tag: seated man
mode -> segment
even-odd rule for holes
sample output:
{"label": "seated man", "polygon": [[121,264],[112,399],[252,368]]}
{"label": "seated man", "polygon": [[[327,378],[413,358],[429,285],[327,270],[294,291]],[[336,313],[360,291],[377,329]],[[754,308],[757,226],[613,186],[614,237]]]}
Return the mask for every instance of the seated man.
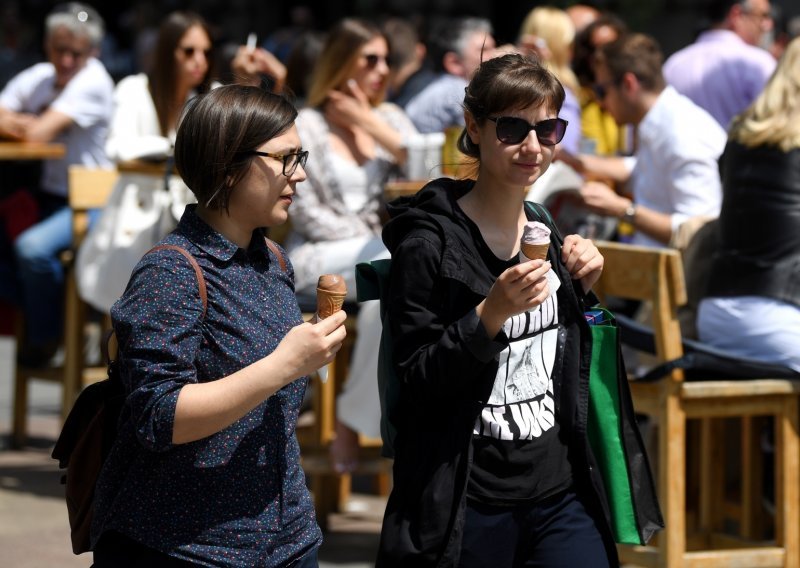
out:
{"label": "seated man", "polygon": [[495,55],[495,41],[493,37],[491,24],[485,19],[465,17],[440,21],[430,31],[427,43],[431,61],[437,75],[430,83],[407,103],[405,110],[419,132],[426,133],[444,132],[448,128],[454,126],[464,127],[462,102],[464,97],[464,90],[472,74],[482,61]]}
{"label": "seated man", "polygon": [[71,218],[67,200],[67,173],[69,165],[76,164],[98,167],[111,166],[104,149],[112,108],[113,81],[101,63],[95,58],[104,32],[103,21],[94,9],[85,4],[69,3],[58,7],[47,16],[45,45],[48,61],[34,65],[14,77],[0,94],[0,136],[23,141],[58,142],[65,144],[66,154],[62,159],[45,161],[38,190],[34,196],[38,206],[38,221],[15,239],[10,257],[0,258],[0,298],[19,306],[23,310],[26,332],[24,345],[19,348],[18,358],[23,364],[36,365],[45,363],[54,352],[61,335],[63,270],[57,255],[71,243]]}
{"label": "seated man", "polygon": [[673,54],[664,64],[664,75],[667,82],[698,105],[706,110],[727,130],[733,117],[747,108],[761,91],[775,68],[777,62],[768,51],[760,47],[764,37],[773,27],[769,0],[714,0],[708,5],[707,14],[712,24],[710,29],[701,33],[695,42]]}
{"label": "seated man", "polygon": [[580,173],[629,184],[632,199],[617,193],[603,182],[587,181],[581,189],[581,196],[586,206],[600,214],[617,217],[631,224],[635,230],[633,243],[660,247],[668,244],[677,228],[688,219],[699,216],[717,217],[721,203],[721,186],[717,161],[726,143],[726,134],[712,116],[671,87],[666,86],[661,70],[663,56],[655,40],[643,34],[629,34],[599,48],[597,59],[595,89],[601,103],[620,125],[631,124],[636,126],[637,146],[634,158],[606,157],[589,155],[571,156],[559,155]]}

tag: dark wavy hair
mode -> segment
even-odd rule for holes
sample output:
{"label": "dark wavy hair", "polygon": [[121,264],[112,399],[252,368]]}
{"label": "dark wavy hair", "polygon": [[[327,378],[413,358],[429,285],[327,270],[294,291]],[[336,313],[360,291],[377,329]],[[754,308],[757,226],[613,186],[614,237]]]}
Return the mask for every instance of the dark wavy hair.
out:
{"label": "dark wavy hair", "polygon": [[251,152],[266,142],[284,133],[293,125],[298,111],[286,97],[272,93],[258,87],[238,85],[229,85],[216,88],[203,95],[196,96],[186,104],[183,116],[178,127],[174,153],[176,169],[201,204],[211,209],[227,209],[231,190],[247,174],[255,157]]}
{"label": "dark wavy hair", "polygon": [[[479,125],[483,124],[488,117],[497,115],[505,111],[544,106],[556,113],[560,112],[565,96],[564,88],[555,76],[536,60],[517,54],[507,54],[481,63],[465,90],[464,109],[469,112]],[[480,160],[480,151],[478,145],[472,142],[465,129],[458,138],[457,147],[463,154],[476,160]]]}
{"label": "dark wavy hair", "polygon": [[[213,38],[209,27],[205,20],[198,14],[188,11],[178,11],[170,13],[160,26],[152,61],[152,69],[148,76],[149,88],[156,110],[162,135],[168,136],[170,128],[170,117],[174,117],[179,114],[184,101],[175,101],[176,82],[178,74],[175,52],[184,34],[192,27],[199,26],[204,30],[209,39]],[[197,93],[204,93],[209,91],[213,74],[213,56],[208,59],[208,71],[202,82],[195,89]]]}

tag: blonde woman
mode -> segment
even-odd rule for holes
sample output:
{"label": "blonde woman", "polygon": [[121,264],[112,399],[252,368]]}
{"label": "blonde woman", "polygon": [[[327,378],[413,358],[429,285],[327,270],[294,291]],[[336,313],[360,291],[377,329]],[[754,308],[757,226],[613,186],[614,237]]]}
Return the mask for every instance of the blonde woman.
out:
{"label": "blonde woman", "polygon": [[560,145],[564,149],[573,153],[578,151],[581,131],[580,106],[578,102],[579,84],[571,66],[575,28],[573,23],[566,11],[550,6],[540,6],[531,10],[523,22],[519,33],[518,46],[523,53],[533,54],[541,58],[545,65],[557,78],[565,89],[566,97],[559,116],[567,120],[570,125]]}
{"label": "blonde woman", "polygon": [[732,121],[727,145],[720,161],[723,191],[723,200],[718,229],[719,246],[711,267],[707,298],[700,303],[697,323],[700,339],[709,344],[732,351],[742,356],[784,365],[800,371],[800,352],[796,349],[800,339],[800,228],[800,37],[791,42],[763,91],[751,106]]}
{"label": "blonde woman", "polygon": [[[342,273],[347,281],[349,299],[355,299],[355,263],[389,257],[380,236],[383,187],[391,172],[406,162],[405,141],[417,131],[398,105],[383,102],[389,75],[389,49],[387,39],[375,25],[358,19],[344,19],[331,30],[313,70],[307,98],[307,108],[301,110],[297,120],[299,134],[311,156],[306,170],[307,180],[299,183],[292,212],[292,231],[286,243],[296,272],[296,288],[299,293],[314,293],[318,275],[325,273]],[[379,437],[379,403],[376,378],[378,345],[381,327],[377,302],[362,305],[358,318],[358,335],[349,377],[338,403],[339,424],[333,450],[334,465],[343,472],[354,469],[357,458],[357,433]]]}

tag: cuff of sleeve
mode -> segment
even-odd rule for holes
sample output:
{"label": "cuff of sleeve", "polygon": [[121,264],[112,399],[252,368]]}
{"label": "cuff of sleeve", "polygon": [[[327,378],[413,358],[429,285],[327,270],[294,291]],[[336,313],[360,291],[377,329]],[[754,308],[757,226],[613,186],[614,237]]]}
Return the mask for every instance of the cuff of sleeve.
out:
{"label": "cuff of sleeve", "polygon": [[628,156],[623,158],[623,162],[629,174],[632,172],[636,164],[637,160],[635,156]]}
{"label": "cuff of sleeve", "polygon": [[687,220],[690,216],[680,213],[676,213],[671,215],[670,219],[671,221],[671,227],[673,235],[677,231],[681,224]]}
{"label": "cuff of sleeve", "polygon": [[475,310],[472,310],[460,320],[459,325],[462,335],[469,350],[480,362],[485,363],[495,359],[497,355],[507,347],[509,342],[505,333],[501,330],[494,339],[489,338],[487,333]]}

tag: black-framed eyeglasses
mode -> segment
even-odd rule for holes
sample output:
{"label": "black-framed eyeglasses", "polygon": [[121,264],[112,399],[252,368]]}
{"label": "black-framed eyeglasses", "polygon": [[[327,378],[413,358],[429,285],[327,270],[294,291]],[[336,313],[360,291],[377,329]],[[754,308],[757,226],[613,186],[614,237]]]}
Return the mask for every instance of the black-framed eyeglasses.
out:
{"label": "black-framed eyeglasses", "polygon": [[382,61],[388,66],[390,66],[390,61],[389,57],[384,56],[375,54],[364,54],[363,56],[369,69],[373,69],[377,66],[380,61]]}
{"label": "black-framed eyeglasses", "polygon": [[298,165],[301,165],[304,169],[308,158],[309,151],[300,151],[283,154],[269,153],[255,150],[251,152],[256,155],[281,160],[283,164],[282,172],[284,176],[289,177],[296,171]]}
{"label": "black-framed eyeglasses", "polygon": [[606,97],[610,88],[614,85],[612,82],[608,82],[604,83],[595,83],[592,87],[595,96],[598,101],[603,101]]}
{"label": "black-framed eyeglasses", "polygon": [[539,143],[545,146],[554,146],[562,140],[568,124],[567,120],[560,118],[546,119],[534,124],[532,124],[521,118],[506,116],[486,118],[496,123],[496,134],[499,141],[506,144],[519,144],[526,138],[531,130],[535,132]]}

